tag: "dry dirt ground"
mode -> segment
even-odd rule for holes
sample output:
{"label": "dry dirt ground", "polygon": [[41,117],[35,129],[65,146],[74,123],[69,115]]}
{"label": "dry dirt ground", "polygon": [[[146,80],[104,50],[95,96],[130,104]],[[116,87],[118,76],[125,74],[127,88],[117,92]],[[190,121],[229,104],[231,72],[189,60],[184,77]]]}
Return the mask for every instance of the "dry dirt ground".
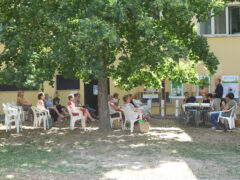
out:
{"label": "dry dirt ground", "polygon": [[12,128],[11,132],[6,133],[3,126],[0,123],[0,179],[31,179],[35,180],[64,179],[124,179],[138,180],[147,179],[222,179],[240,179],[240,130],[235,130],[227,133],[210,131],[208,128],[197,128],[185,125],[178,120],[172,119],[160,119],[156,118],[151,120],[151,128],[149,133],[131,133],[127,129],[124,133],[120,129],[116,129],[107,134],[103,134],[98,131],[98,122],[88,124],[88,128],[85,132],[80,129],[80,123],[77,124],[77,128],[73,131],[69,130],[69,122],[62,123],[56,127],[44,132],[42,128],[32,129],[32,123],[26,123],[22,133],[16,135],[16,130]]}

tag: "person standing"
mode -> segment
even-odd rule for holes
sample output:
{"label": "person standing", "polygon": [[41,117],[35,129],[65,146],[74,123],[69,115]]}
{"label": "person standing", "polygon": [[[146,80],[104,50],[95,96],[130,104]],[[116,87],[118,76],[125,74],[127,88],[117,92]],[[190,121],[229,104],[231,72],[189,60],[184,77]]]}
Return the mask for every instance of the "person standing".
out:
{"label": "person standing", "polygon": [[223,97],[223,87],[221,83],[221,79],[219,78],[218,77],[215,81],[216,88],[215,89],[214,94],[213,92],[214,96],[214,99],[213,108],[215,111],[219,111],[221,110],[220,106],[222,97]]}

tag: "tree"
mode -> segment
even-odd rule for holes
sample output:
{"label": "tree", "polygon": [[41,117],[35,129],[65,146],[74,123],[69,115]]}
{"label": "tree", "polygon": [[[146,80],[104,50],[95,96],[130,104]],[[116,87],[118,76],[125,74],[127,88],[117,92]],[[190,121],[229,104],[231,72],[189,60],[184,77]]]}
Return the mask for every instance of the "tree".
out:
{"label": "tree", "polygon": [[109,128],[107,98],[107,79],[112,77],[117,85],[127,90],[140,85],[159,88],[162,80],[167,79],[183,83],[197,83],[197,74],[194,68],[197,63],[202,61],[211,74],[215,73],[219,62],[213,53],[209,52],[209,47],[205,38],[196,34],[195,25],[192,20],[196,17],[198,21],[206,21],[212,9],[215,13],[224,6],[224,2],[220,0],[213,1],[205,0],[89,0],[31,0],[0,0],[0,21],[2,28],[0,40],[5,46],[0,56],[0,83],[14,84],[26,87],[37,87],[45,81],[49,81],[53,85],[53,76],[57,72],[67,77],[82,79],[87,82],[90,76],[98,80],[99,94],[100,129],[106,132]]}

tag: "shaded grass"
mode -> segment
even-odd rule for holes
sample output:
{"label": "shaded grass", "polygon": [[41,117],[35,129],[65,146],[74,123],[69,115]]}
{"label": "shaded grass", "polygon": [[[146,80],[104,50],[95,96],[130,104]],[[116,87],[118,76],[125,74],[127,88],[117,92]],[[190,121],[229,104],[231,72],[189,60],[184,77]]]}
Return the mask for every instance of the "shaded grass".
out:
{"label": "shaded grass", "polygon": [[26,143],[22,145],[5,145],[4,147],[0,148],[0,160],[1,158],[0,164],[0,168],[10,168],[14,166],[23,168],[26,167],[26,168],[31,167],[43,168],[44,169],[49,168],[49,162],[50,162],[58,157],[62,156],[61,152],[55,149],[44,149],[38,146],[35,146],[35,144],[28,144]]}
{"label": "shaded grass", "polygon": [[[6,145],[0,148],[0,167],[2,173],[4,173],[0,175],[2,175],[6,174],[8,172],[28,172],[29,170],[33,171],[36,170],[40,170],[47,173],[52,172],[67,173],[76,172],[76,168],[70,166],[62,165],[60,164],[62,160],[63,161],[69,162],[69,160],[66,155],[61,151],[55,148],[40,145],[33,143],[25,143],[21,145]],[[59,163],[59,165],[56,165],[56,163]]]}
{"label": "shaded grass", "polygon": [[[225,179],[240,177],[238,170],[240,166],[240,148],[230,141],[223,142],[222,139],[213,139],[216,135],[205,138],[198,138],[199,134],[205,132],[204,129],[188,129],[183,131],[192,137],[192,142],[180,142],[177,136],[183,132],[173,130],[163,131],[155,130],[153,135],[137,133],[131,134],[128,132],[114,131],[108,136],[103,135],[97,131],[89,132],[83,132],[78,130],[70,131],[63,131],[42,133],[40,135],[34,132],[27,136],[14,138],[10,137],[12,141],[9,141],[0,148],[0,179],[4,179],[7,174],[14,172],[19,179],[25,179],[21,178],[26,174],[26,178],[36,173],[39,177],[46,177],[46,179],[50,176],[60,180],[63,177],[77,179],[98,179],[104,176],[105,173],[114,170],[121,171],[132,169],[137,171],[134,166],[137,165],[139,169],[159,167],[162,162],[180,161],[184,161],[198,178],[202,178],[206,179],[213,178],[217,179],[225,177]],[[169,139],[166,135],[166,132],[177,135]],[[227,168],[220,168],[225,166]]]}
{"label": "shaded grass", "polygon": [[[54,174],[63,175],[75,173],[77,172],[83,174],[95,176],[100,175],[103,171],[107,171],[108,169],[101,166],[101,162],[95,161],[79,154],[75,150],[72,152],[68,152],[69,149],[73,148],[74,144],[70,143],[65,147],[54,147],[53,148],[54,144],[46,144],[45,142],[48,140],[54,140],[48,136],[44,136],[39,139],[38,144],[26,138],[25,143],[16,145],[5,145],[0,148],[0,180],[6,175],[10,173],[27,173],[31,171],[39,171],[45,174]],[[101,142],[85,141],[85,143],[78,143],[85,149],[93,148],[93,152],[96,154],[103,154]],[[88,168],[89,164],[94,164],[93,168]]]}

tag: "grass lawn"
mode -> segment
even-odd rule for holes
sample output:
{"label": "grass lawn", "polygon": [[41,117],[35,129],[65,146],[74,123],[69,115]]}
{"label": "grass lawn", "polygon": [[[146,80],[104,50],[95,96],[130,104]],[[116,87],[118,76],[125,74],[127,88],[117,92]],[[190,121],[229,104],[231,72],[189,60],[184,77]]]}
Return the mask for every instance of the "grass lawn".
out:
{"label": "grass lawn", "polygon": [[0,124],[0,179],[88,179],[155,179],[240,179],[240,129],[225,133],[221,132],[213,132],[206,128],[197,128],[183,125],[176,120],[153,119],[151,122],[151,131],[145,134],[137,133],[132,134],[128,131],[123,132],[119,129],[114,130],[106,135],[99,133],[97,127],[97,123],[89,124],[86,133],[79,128],[81,123],[77,124],[78,128],[73,131],[69,130],[67,122],[45,132],[41,128],[37,129],[31,129],[30,125],[25,127],[23,133],[17,134],[15,129],[7,133]]}

